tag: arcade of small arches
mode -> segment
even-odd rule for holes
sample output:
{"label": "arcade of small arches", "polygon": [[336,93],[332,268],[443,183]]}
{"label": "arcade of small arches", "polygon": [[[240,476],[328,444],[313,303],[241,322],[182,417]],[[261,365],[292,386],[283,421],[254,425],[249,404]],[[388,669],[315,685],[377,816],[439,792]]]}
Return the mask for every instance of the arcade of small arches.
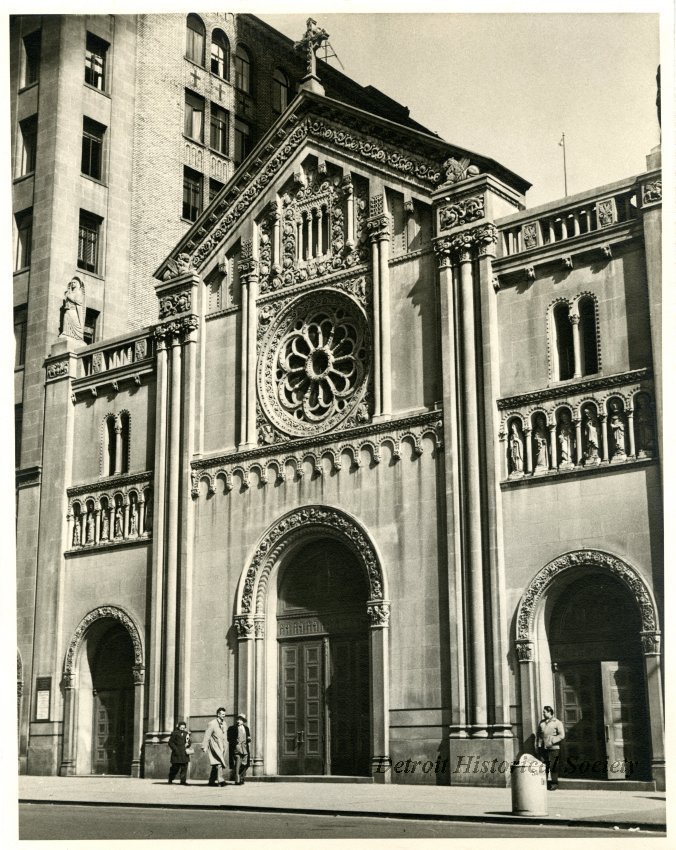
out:
{"label": "arcade of small arches", "polygon": [[72,549],[128,541],[147,539],[152,535],[153,507],[152,492],[150,487],[127,485],[126,487],[90,496],[71,497],[67,517],[68,530],[67,539]]}
{"label": "arcade of small arches", "polygon": [[507,413],[503,419],[500,438],[506,445],[504,476],[514,480],[525,475],[539,475],[554,471],[653,458],[657,452],[655,420],[652,395],[642,388],[629,393],[613,392],[602,398],[585,397],[574,404],[565,403],[547,408],[539,406],[529,410]]}

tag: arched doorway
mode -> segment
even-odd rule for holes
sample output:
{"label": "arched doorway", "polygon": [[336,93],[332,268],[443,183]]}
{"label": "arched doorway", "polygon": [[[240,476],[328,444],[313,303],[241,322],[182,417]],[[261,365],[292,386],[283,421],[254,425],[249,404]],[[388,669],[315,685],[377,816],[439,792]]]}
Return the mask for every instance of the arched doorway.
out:
{"label": "arched doorway", "polygon": [[369,717],[369,626],[366,604],[369,597],[369,587],[360,564],[346,547],[333,540],[319,540],[308,544],[295,553],[279,577],[277,612],[277,632],[279,667],[278,746],[279,774],[369,775],[370,740]]}
{"label": "arched doorway", "polygon": [[565,757],[561,772],[564,777],[595,779],[648,779],[650,775],[650,755],[646,732],[648,728],[642,646],[640,638],[641,625],[638,607],[625,586],[611,575],[600,573],[578,577],[560,591],[552,605],[547,630],[554,681],[557,712],[566,729]]}

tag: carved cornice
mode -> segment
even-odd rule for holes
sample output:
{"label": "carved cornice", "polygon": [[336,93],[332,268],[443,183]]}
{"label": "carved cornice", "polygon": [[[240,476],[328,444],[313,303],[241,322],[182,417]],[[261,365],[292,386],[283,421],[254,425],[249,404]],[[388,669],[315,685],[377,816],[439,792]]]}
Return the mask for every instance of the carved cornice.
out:
{"label": "carved cornice", "polygon": [[154,326],[152,331],[158,344],[164,344],[168,338],[186,339],[199,328],[199,316],[192,314],[181,318],[164,322]]}
{"label": "carved cornice", "polygon": [[21,489],[26,487],[37,486],[41,483],[42,466],[36,465],[37,466],[26,467],[15,470],[15,483],[17,488]]}
{"label": "carved cornice", "polygon": [[143,649],[140,632],[132,618],[123,610],[115,606],[100,606],[88,613],[82,620],[72,636],[66,653],[63,673],[65,678],[75,674],[74,667],[78,652],[86,632],[93,623],[101,619],[113,619],[120,623],[127,631],[132,642],[134,654],[134,667],[138,670],[144,667]]}
{"label": "carved cornice", "polygon": [[153,474],[153,470],[138,473],[116,476],[98,480],[94,482],[84,483],[67,488],[68,498],[84,494],[95,498],[97,493],[131,487],[140,484],[150,484]]}
{"label": "carved cornice", "polygon": [[534,405],[556,399],[589,393],[601,389],[616,387],[644,381],[652,378],[651,370],[647,368],[642,368],[619,374],[585,379],[514,396],[506,397],[497,400],[497,410],[505,410]]}

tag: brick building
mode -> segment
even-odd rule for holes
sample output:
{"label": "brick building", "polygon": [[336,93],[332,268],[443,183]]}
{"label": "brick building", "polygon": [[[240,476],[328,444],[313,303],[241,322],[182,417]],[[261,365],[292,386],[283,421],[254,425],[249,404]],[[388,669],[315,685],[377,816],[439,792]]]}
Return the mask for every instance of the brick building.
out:
{"label": "brick building", "polygon": [[[12,40],[16,231],[15,324],[28,337],[15,382],[24,425],[18,466],[19,722],[22,769],[32,773],[165,775],[168,733],[185,717],[197,741],[218,704],[251,718],[254,774],[371,775],[382,781],[504,784],[512,757],[531,749],[542,703],[553,704],[567,726],[568,781],[585,778],[585,762],[606,765],[594,778],[664,783],[660,629],[662,610],[660,278],[661,186],[658,150],[649,155],[646,173],[529,211],[524,202],[529,183],[497,162],[450,145],[411,120],[406,110],[373,89],[360,87],[313,57],[322,32],[308,28],[305,54],[253,16],[205,15],[16,18]],[[193,777],[206,777],[209,767],[202,755],[193,757]]]}

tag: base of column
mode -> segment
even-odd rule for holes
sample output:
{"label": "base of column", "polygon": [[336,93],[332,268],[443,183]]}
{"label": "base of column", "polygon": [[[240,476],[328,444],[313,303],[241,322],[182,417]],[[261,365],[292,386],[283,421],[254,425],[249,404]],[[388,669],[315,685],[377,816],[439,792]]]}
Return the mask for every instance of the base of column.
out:
{"label": "base of column", "polygon": [[76,768],[74,762],[62,762],[59,768],[59,776],[64,777],[72,776],[76,776]]}
{"label": "base of column", "polygon": [[371,423],[376,423],[380,422],[389,421],[393,418],[391,413],[383,413],[375,415],[371,418]]}
{"label": "base of column", "polygon": [[449,738],[449,777],[451,786],[509,787],[510,766],[514,759],[513,738]]}
{"label": "base of column", "polygon": [[170,764],[171,751],[167,744],[166,740],[162,741],[148,741],[144,744],[142,773],[145,778],[162,778],[166,779],[168,775]]}
{"label": "base of column", "polygon": [[666,791],[666,785],[665,760],[654,760],[651,765],[652,777],[653,780],[656,784],[656,791]]}
{"label": "base of column", "polygon": [[265,775],[264,763],[263,759],[254,759],[252,769],[252,776],[261,776]]}

